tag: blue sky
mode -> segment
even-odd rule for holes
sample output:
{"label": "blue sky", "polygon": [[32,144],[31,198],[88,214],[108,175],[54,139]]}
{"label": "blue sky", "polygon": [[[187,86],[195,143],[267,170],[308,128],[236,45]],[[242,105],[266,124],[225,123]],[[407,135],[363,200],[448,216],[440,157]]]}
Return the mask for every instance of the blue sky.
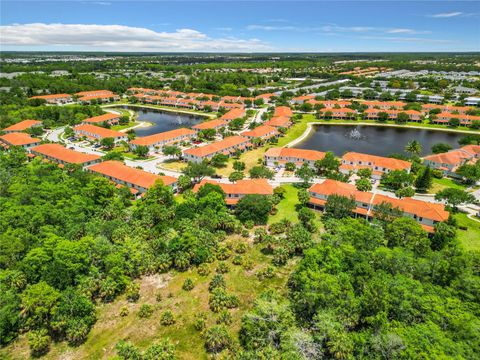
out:
{"label": "blue sky", "polygon": [[1,0],[0,40],[1,50],[41,50],[146,51],[271,52],[363,52],[386,51],[480,51],[480,2],[476,1],[312,1],[308,2],[292,1],[117,1],[113,0],[91,1],[9,1]]}

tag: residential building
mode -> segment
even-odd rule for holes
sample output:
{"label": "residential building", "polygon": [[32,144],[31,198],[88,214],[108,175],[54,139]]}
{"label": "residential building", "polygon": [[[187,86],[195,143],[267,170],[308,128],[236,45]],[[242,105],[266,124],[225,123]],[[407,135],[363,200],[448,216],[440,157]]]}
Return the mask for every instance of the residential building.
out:
{"label": "residential building", "polygon": [[321,112],[323,117],[333,118],[337,118],[346,119],[344,118],[352,119],[356,118],[357,114],[357,112],[356,111],[349,108],[323,108],[319,110]]}
{"label": "residential building", "polygon": [[361,104],[365,105],[369,108],[375,108],[385,110],[395,109],[400,110],[405,109],[403,108],[407,105],[405,102],[397,101],[362,101]]}
{"label": "residential building", "polygon": [[470,106],[455,106],[451,105],[429,104],[423,104],[422,107],[422,111],[426,113],[428,113],[432,110],[434,109],[438,109],[442,112],[446,112],[462,114],[466,114],[468,111],[474,109]]}
{"label": "residential building", "polygon": [[324,210],[329,196],[332,195],[338,195],[353,198],[356,206],[353,212],[356,216],[360,216],[371,220],[375,215],[375,207],[382,203],[388,203],[401,211],[403,216],[412,218],[418,222],[426,232],[433,232],[436,223],[448,220],[449,214],[445,209],[444,205],[435,203],[427,202],[410,198],[405,198],[399,199],[369,192],[364,192],[358,191],[354,185],[328,179],[322,183],[314,184],[309,190],[310,196],[309,205],[316,209]]}
{"label": "residential building", "polygon": [[48,104],[53,104],[58,105],[62,104],[71,103],[73,100],[71,95],[69,94],[51,94],[47,95],[40,95],[31,97],[28,99],[41,99],[45,100]]}
{"label": "residential building", "polygon": [[84,103],[90,103],[93,101],[107,102],[112,101],[117,101],[121,99],[118,95],[111,93],[113,94],[103,94],[93,95],[83,96],[79,98],[78,99],[79,102]]}
{"label": "residential building", "polygon": [[279,128],[288,128],[292,126],[292,122],[291,122],[289,117],[285,116],[276,116],[278,117],[273,117],[269,120],[266,121],[262,124],[269,126]]}
{"label": "residential building", "polygon": [[118,125],[120,120],[121,114],[107,113],[102,115],[92,117],[82,120],[82,123],[87,124],[101,124],[106,123],[110,125]]}
{"label": "residential building", "polygon": [[284,168],[286,163],[294,163],[297,167],[301,167],[305,163],[309,165],[313,170],[316,161],[323,159],[326,153],[320,151],[300,149],[290,148],[270,148],[265,152],[264,157],[266,165],[272,167],[280,166]]}
{"label": "residential building", "polygon": [[222,120],[229,122],[238,118],[242,118],[246,116],[246,112],[245,109],[241,108],[234,108],[223,115],[219,118]]}
{"label": "residential building", "polygon": [[202,146],[188,149],[183,151],[183,156],[186,161],[191,161],[197,163],[201,162],[207,159],[211,159],[214,155],[219,154],[229,155],[234,153],[237,151],[243,151],[252,146],[251,142],[248,138],[241,136],[231,136],[223,139],[223,140]]}
{"label": "residential building", "polygon": [[161,176],[128,166],[119,161],[107,161],[89,166],[87,169],[90,172],[98,174],[110,180],[119,185],[127,186],[134,195],[139,195],[144,193],[157,182],[160,181],[166,186],[170,186],[176,192],[177,179],[170,176]]}
{"label": "residential building", "polygon": [[460,177],[454,172],[462,165],[468,163],[475,163],[480,157],[480,145],[468,145],[461,148],[448,151],[448,152],[430,155],[423,158],[423,164],[430,167],[434,169],[440,170],[447,176],[456,177]]}
{"label": "residential building", "polygon": [[130,147],[134,150],[138,146],[147,146],[149,149],[149,151],[154,151],[161,148],[166,145],[175,144],[180,143],[186,141],[190,141],[197,133],[193,130],[185,128],[180,128],[169,131],[159,133],[143,137],[137,138],[131,141],[130,142]]}
{"label": "residential building", "polygon": [[210,129],[218,130],[227,126],[227,121],[226,121],[222,119],[214,119],[216,120],[212,120],[200,123],[196,125],[192,126],[192,129],[198,132],[198,131]]}
{"label": "residential building", "polygon": [[408,115],[408,121],[413,122],[421,122],[423,119],[422,113],[418,111],[414,110],[397,110],[385,109],[369,108],[364,111],[364,116],[368,119],[375,119],[375,120],[379,119],[381,113],[386,113],[389,120],[396,120],[399,114],[403,113]]}
{"label": "residential building", "polygon": [[62,165],[72,164],[76,164],[80,165],[84,167],[97,163],[101,161],[101,157],[97,155],[92,154],[88,154],[65,148],[65,147],[59,144],[42,144],[31,148],[31,153]]}
{"label": "residential building", "polygon": [[76,93],[74,94],[77,96],[81,98],[82,97],[101,96],[105,95],[110,96],[116,95],[111,91],[109,90],[93,90],[91,91],[84,91]]}
{"label": "residential building", "polygon": [[204,179],[200,183],[195,185],[192,192],[198,192],[201,187],[208,183],[209,184],[217,185],[224,191],[225,195],[225,200],[227,205],[232,206],[236,205],[240,199],[247,195],[257,194],[258,195],[273,195],[273,188],[266,179],[258,179],[240,180],[235,183],[221,183],[213,180],[209,180]]}
{"label": "residential building", "polygon": [[447,112],[442,112],[434,116],[431,116],[431,122],[435,124],[446,124],[450,123],[453,119],[458,119],[460,125],[467,126],[471,125],[474,121],[480,121],[480,116],[467,115],[463,114],[458,114]]}
{"label": "residential building", "polygon": [[40,144],[41,139],[31,137],[29,134],[21,132],[11,132],[0,136],[0,146],[6,149],[11,148],[9,147],[16,146],[21,147],[25,149],[28,149],[32,147]]}
{"label": "residential building", "polygon": [[105,138],[113,138],[116,143],[123,140],[127,141],[128,137],[126,133],[120,132],[89,124],[81,124],[74,127],[73,130],[76,137],[80,138],[84,136],[91,140],[100,141]]}
{"label": "residential building", "polygon": [[464,99],[464,104],[467,106],[479,106],[480,104],[480,97],[468,97]]}
{"label": "residential building", "polygon": [[293,112],[291,108],[287,106],[280,106],[275,108],[273,116],[275,117],[282,116],[291,117],[293,116]]}
{"label": "residential building", "polygon": [[250,139],[257,138],[259,138],[263,140],[267,140],[274,137],[279,135],[278,129],[275,127],[270,126],[266,125],[261,125],[249,131],[242,132],[241,135],[246,137]]}
{"label": "residential building", "polygon": [[33,120],[27,119],[12,125],[8,127],[3,129],[3,132],[7,133],[16,132],[22,132],[35,127],[40,127],[42,126],[42,122],[38,120]]}
{"label": "residential building", "polygon": [[351,172],[355,173],[360,169],[367,168],[372,170],[372,179],[380,179],[383,174],[395,170],[404,170],[410,173],[411,166],[410,162],[394,158],[390,158],[367,154],[352,152],[346,152],[341,159],[340,172],[347,174]]}

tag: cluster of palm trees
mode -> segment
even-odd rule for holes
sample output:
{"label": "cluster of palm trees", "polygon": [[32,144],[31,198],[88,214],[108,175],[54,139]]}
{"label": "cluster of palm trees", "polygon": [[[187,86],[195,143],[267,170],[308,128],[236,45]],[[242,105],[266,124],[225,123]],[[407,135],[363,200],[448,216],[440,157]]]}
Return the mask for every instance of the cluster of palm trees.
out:
{"label": "cluster of palm trees", "polygon": [[405,147],[405,151],[413,155],[419,156],[422,151],[422,146],[419,141],[415,140],[410,140]]}

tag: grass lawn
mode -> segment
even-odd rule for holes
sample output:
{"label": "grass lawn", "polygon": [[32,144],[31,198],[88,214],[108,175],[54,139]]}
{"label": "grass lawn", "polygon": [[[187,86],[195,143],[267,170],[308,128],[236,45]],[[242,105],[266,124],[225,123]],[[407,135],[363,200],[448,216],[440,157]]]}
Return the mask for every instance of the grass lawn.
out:
{"label": "grass lawn", "polygon": [[461,189],[463,190],[467,188],[464,185],[460,184],[455,181],[451,179],[445,177],[440,179],[434,178],[433,179],[432,186],[429,190],[428,192],[432,194],[435,194],[440,191],[446,188],[452,188]]}
{"label": "grass lawn", "polygon": [[298,222],[298,218],[297,213],[295,207],[299,202],[297,197],[298,189],[291,184],[281,186],[286,190],[284,198],[280,203],[276,206],[278,211],[275,215],[269,217],[268,224],[274,223],[279,221],[285,218],[293,222]]}
{"label": "grass lawn", "polygon": [[463,245],[465,249],[470,251],[475,250],[480,251],[480,223],[467,217],[467,215],[463,213],[454,214],[454,218],[457,220],[458,226],[467,228],[467,230],[457,229],[457,234],[459,239]]}
{"label": "grass lawn", "polygon": [[117,125],[111,126],[111,129],[117,131],[119,131],[128,128],[132,127],[138,123],[134,121],[131,121],[127,124],[121,125]]}
{"label": "grass lawn", "polygon": [[[98,321],[91,331],[85,343],[77,347],[70,347],[64,343],[53,343],[50,352],[43,359],[102,359],[113,358],[115,344],[122,339],[129,341],[143,350],[151,344],[164,339],[169,339],[176,347],[177,358],[183,360],[208,359],[201,333],[193,328],[196,315],[201,312],[205,313],[207,328],[215,325],[218,315],[210,310],[208,304],[209,293],[208,286],[218,265],[217,260],[209,264],[210,272],[207,276],[200,276],[194,268],[184,272],[171,271],[170,273],[147,276],[137,280],[140,285],[140,300],[136,303],[130,303],[122,296],[112,303],[100,305],[97,312]],[[238,236],[231,236],[223,242],[234,245],[241,242],[248,243],[248,250],[241,258],[252,260],[253,270],[245,270],[242,266],[232,265],[233,255],[225,261],[230,268],[230,272],[224,275],[229,293],[234,294],[239,298],[239,308],[229,310],[233,320],[228,329],[234,339],[238,341],[237,335],[241,325],[241,317],[251,308],[256,297],[265,290],[273,290],[284,296],[288,288],[286,284],[288,277],[299,258],[292,258],[285,267],[276,268],[274,278],[259,280],[255,273],[271,264],[271,257],[262,253],[260,244],[253,245],[252,241]],[[3,355],[12,359],[29,359],[27,337],[23,335],[17,341],[0,351],[0,359]],[[160,317],[165,310],[170,310],[175,314],[176,324],[169,326],[160,325]],[[137,316],[141,304],[151,304],[154,308],[153,316],[143,320]],[[191,278],[196,286],[189,292],[181,289],[186,278]],[[127,316],[121,317],[119,312],[125,306],[129,311]],[[161,302],[156,301],[156,294],[161,294]]]}
{"label": "grass lawn", "polygon": [[186,163],[178,160],[172,159],[173,160],[168,160],[164,162],[159,164],[158,167],[160,169],[164,168],[165,169],[173,171],[182,171],[187,165]]}

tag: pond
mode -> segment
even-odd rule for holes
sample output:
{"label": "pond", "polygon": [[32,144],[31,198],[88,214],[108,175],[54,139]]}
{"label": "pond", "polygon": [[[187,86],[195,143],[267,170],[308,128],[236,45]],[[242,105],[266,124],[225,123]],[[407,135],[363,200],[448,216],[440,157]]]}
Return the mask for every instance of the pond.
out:
{"label": "pond", "polygon": [[404,128],[376,126],[361,126],[349,125],[345,126],[337,125],[315,125],[308,137],[293,147],[305,149],[324,151],[333,151],[337,156],[341,156],[346,152],[351,151],[382,156],[386,156],[390,154],[403,152],[406,144],[410,141],[414,139],[420,142],[422,146],[422,155],[430,154],[432,145],[439,143],[449,143],[454,149],[459,147],[458,140],[467,134],[461,133],[423,129]]}
{"label": "pond", "polygon": [[203,121],[205,117],[198,115],[193,115],[159,110],[146,108],[124,106],[123,108],[135,111],[137,114],[137,119],[140,121],[144,121],[152,123],[152,126],[141,128],[135,128],[135,132],[137,136],[141,137],[158,133],[172,130],[183,127],[191,128],[190,127]]}

